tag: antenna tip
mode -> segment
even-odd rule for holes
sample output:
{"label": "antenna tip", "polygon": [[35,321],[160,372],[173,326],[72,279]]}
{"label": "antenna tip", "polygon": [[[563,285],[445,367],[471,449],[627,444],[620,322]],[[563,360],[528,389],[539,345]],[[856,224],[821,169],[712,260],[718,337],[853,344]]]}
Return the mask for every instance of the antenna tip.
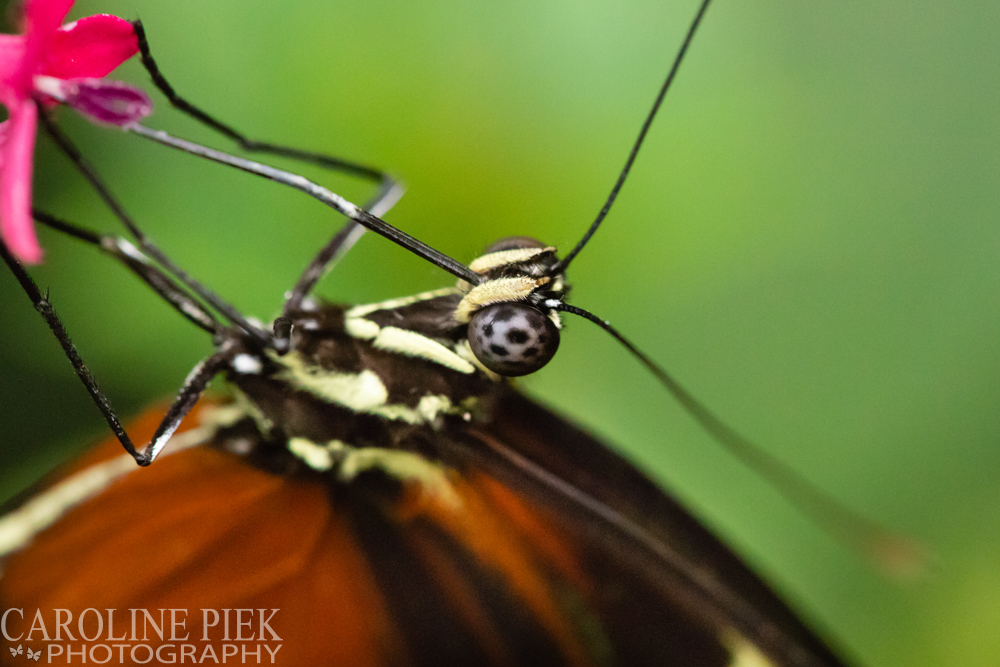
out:
{"label": "antenna tip", "polygon": [[902,534],[885,531],[881,531],[869,537],[863,550],[868,559],[885,575],[893,579],[904,582],[911,582],[922,579],[928,575],[933,566],[935,559],[925,545],[914,539]]}

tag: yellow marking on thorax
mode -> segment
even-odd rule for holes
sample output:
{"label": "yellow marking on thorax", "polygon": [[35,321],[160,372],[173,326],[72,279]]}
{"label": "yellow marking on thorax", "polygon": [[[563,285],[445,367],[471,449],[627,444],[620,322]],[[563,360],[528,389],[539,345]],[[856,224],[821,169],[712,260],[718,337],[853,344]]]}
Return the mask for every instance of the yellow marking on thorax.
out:
{"label": "yellow marking on thorax", "polygon": [[323,444],[316,443],[304,438],[290,438],[287,444],[289,451],[313,469],[322,472],[336,468],[336,475],[339,482],[348,483],[367,470],[380,469],[388,475],[415,489],[422,500],[432,502],[452,512],[461,510],[462,501],[452,485],[443,466],[426,459],[421,455],[406,451],[382,448],[354,448],[336,439]]}
{"label": "yellow marking on thorax", "polygon": [[456,308],[454,316],[456,321],[464,324],[470,320],[472,314],[483,307],[497,303],[526,300],[532,292],[550,281],[549,277],[535,278],[522,276],[493,279],[492,280],[472,288],[465,296]]}
{"label": "yellow marking on thorax", "polygon": [[345,373],[328,370],[315,365],[308,364],[297,350],[282,356],[270,353],[273,360],[285,367],[273,376],[277,379],[286,381],[295,388],[312,394],[324,400],[358,412],[380,416],[384,418],[417,425],[434,422],[442,413],[459,414],[465,411],[462,407],[455,407],[447,396],[434,394],[423,395],[415,408],[402,404],[388,404],[388,390],[378,375],[368,368],[358,373]]}
{"label": "yellow marking on thorax", "polygon": [[474,367],[451,350],[440,343],[418,333],[394,327],[383,327],[373,342],[373,347],[409,356],[425,359],[464,374],[470,374],[474,372]]}
{"label": "yellow marking on thorax", "polygon": [[468,265],[471,270],[478,273],[483,273],[496,267],[528,261],[545,253],[556,252],[556,247],[546,247],[544,248],[517,248],[490,253],[477,258]]}
{"label": "yellow marking on thorax", "polygon": [[449,413],[458,413],[464,411],[460,409],[455,409],[451,401],[447,396],[430,394],[422,397],[415,408],[400,404],[388,404],[374,409],[370,412],[388,419],[407,422],[414,425],[433,422],[439,415]]}
{"label": "yellow marking on thorax", "polygon": [[365,317],[364,316],[377,311],[394,309],[413,304],[418,302],[455,294],[459,293],[458,289],[454,287],[448,287],[413,295],[394,299],[372,304],[366,304],[355,306],[345,312],[345,319]]}
{"label": "yellow marking on thorax", "polygon": [[372,340],[377,336],[381,328],[377,323],[362,317],[352,317],[344,319],[344,327],[347,334],[354,338],[364,340]]}
{"label": "yellow marking on thorax", "polygon": [[404,329],[388,326],[382,327],[368,319],[351,317],[345,320],[345,331],[354,338],[371,341],[375,348],[429,361],[464,374],[472,374],[475,369],[471,364],[446,346],[424,335]]}
{"label": "yellow marking on thorax", "polygon": [[325,444],[318,444],[305,438],[293,437],[288,440],[287,447],[290,452],[304,462],[311,468],[318,471],[324,471],[332,469],[336,459],[348,448],[342,441],[332,440]]}
{"label": "yellow marking on thorax", "polygon": [[282,356],[269,351],[269,357],[284,368],[275,374],[275,378],[286,381],[293,386],[328,401],[358,412],[370,412],[374,409],[385,404],[388,399],[388,391],[383,382],[375,372],[366,369],[358,373],[344,373],[328,370],[316,365],[306,363],[300,352],[294,351]]}

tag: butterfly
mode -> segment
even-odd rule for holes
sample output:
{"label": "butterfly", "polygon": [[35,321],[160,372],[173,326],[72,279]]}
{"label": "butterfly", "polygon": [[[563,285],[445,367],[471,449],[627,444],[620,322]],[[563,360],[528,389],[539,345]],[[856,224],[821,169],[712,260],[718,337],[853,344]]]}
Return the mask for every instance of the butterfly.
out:
{"label": "butterfly", "polygon": [[27,648],[26,658],[30,660],[39,661],[41,654],[41,650],[36,651],[32,651],[31,648]]}
{"label": "butterfly", "polygon": [[[126,553],[137,559],[120,577],[74,581],[74,594],[102,599],[101,604],[135,605],[129,587],[160,581],[184,582],[149,599],[142,609],[209,600],[246,602],[246,609],[315,596],[317,608],[344,616],[285,619],[282,648],[300,664],[313,664],[305,655],[379,655],[386,661],[445,662],[457,656],[488,663],[640,664],[651,658],[707,665],[767,654],[779,664],[839,664],[838,660],[734,556],[637,472],[595,440],[498,382],[491,372],[516,376],[525,357],[547,356],[554,317],[534,321],[462,286],[364,306],[342,307],[299,298],[272,333],[250,323],[239,331],[215,327],[219,352],[191,377],[194,382],[223,368],[237,388],[232,403],[204,405],[172,439],[173,453],[138,475],[105,447],[28,504],[29,514],[54,510],[52,498],[84,494],[64,506],[66,525],[92,525],[105,519],[146,526],[158,539],[141,543],[144,531],[113,531],[103,548],[84,551],[72,535],[37,536],[21,562],[14,555],[4,576],[18,598],[41,592],[24,569],[42,562],[69,562],[81,574]],[[533,241],[517,238],[493,247],[469,267],[495,282],[530,279],[540,307],[562,302],[565,285],[552,249]],[[352,621],[373,634],[335,634],[328,645],[306,639],[311,622],[325,629],[350,627]],[[197,597],[213,585],[234,587],[233,569],[250,581],[249,588]],[[305,568],[315,574],[294,589],[288,574]],[[282,532],[282,538],[254,539],[264,529]],[[467,353],[457,329],[472,329]],[[188,314],[205,324],[211,316],[188,307]],[[698,554],[708,552],[712,560],[702,567]],[[120,245],[120,258],[137,258]],[[333,552],[337,559],[310,558]],[[330,517],[329,507],[347,512]]]}
{"label": "butterfly", "polygon": [[[10,650],[11,655],[15,657],[22,654],[23,652],[22,644],[19,644],[16,649],[12,647],[8,647],[9,652]],[[30,654],[30,648],[29,651]]]}

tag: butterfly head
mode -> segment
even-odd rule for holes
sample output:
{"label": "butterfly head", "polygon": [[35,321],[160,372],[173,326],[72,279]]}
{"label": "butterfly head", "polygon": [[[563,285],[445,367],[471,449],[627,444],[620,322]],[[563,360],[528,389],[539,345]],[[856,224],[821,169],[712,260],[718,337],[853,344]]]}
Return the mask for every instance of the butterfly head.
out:
{"label": "butterfly head", "polygon": [[520,376],[535,372],[551,360],[559,346],[561,322],[554,306],[561,303],[566,290],[565,279],[559,270],[555,249],[529,237],[509,237],[492,244],[482,256],[470,263],[469,268],[483,276],[483,281],[474,287],[463,281],[458,286],[465,294],[455,310],[455,318],[459,323],[468,324],[468,344],[476,359],[489,370],[503,376]]}

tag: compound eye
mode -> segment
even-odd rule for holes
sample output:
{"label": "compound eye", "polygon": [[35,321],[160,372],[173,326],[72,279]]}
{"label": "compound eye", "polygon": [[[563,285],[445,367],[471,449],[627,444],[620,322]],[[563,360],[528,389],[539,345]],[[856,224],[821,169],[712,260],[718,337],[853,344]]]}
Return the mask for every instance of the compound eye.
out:
{"label": "compound eye", "polygon": [[485,250],[483,254],[487,254],[509,250],[527,248],[544,248],[545,244],[532,237],[522,236],[511,236],[499,240],[489,245]]}
{"label": "compound eye", "polygon": [[529,374],[541,368],[554,356],[559,344],[559,330],[555,323],[539,309],[525,303],[501,303],[485,307],[475,313],[469,322],[468,337],[471,350],[485,367],[500,375],[513,377]]}

